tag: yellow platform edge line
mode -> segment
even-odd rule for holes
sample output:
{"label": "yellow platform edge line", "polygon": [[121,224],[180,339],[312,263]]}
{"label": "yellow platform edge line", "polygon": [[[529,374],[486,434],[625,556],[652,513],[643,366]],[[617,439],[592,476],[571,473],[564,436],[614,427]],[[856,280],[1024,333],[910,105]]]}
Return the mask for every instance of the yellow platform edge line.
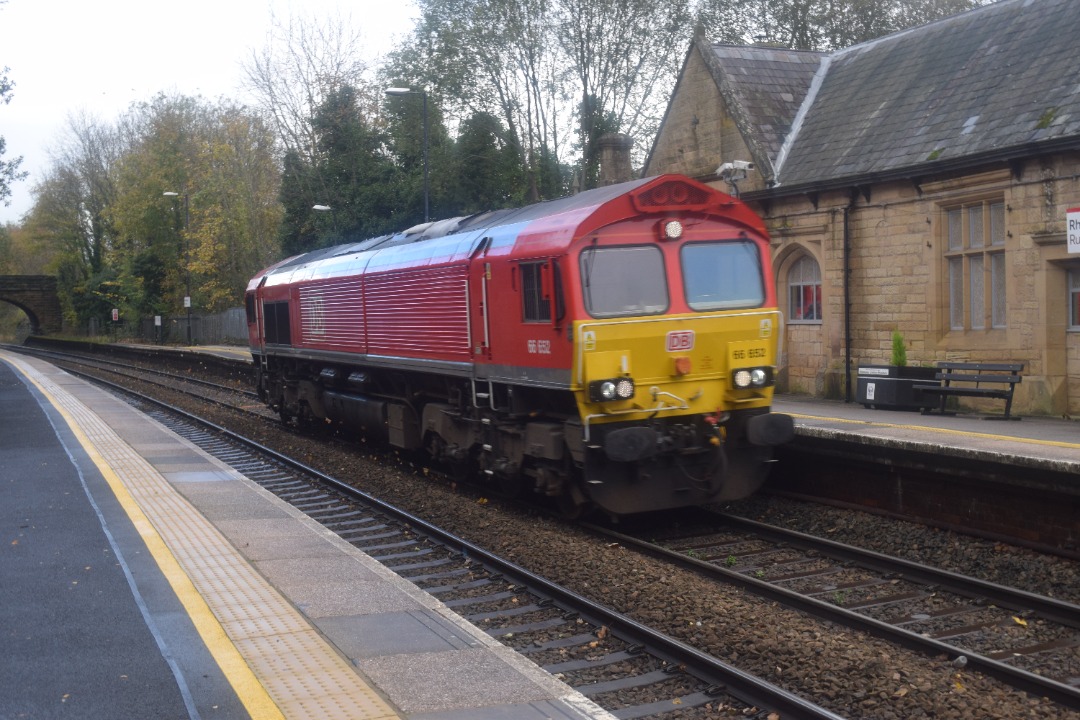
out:
{"label": "yellow platform edge line", "polygon": [[251,717],[269,720],[284,720],[284,716],[238,650],[148,518],[122,482],[61,402],[19,363],[8,357],[16,367],[43,395],[64,419],[78,441],[106,480],[117,499],[139,533],[156,563],[178,598],[206,646]]}
{"label": "yellow platform edge line", "polygon": [[840,418],[822,415],[815,415],[787,412],[793,418],[809,420],[816,420],[897,429],[930,431],[962,436],[995,440],[1012,441],[1037,445],[1075,449],[1080,449],[1080,443],[1072,443],[1061,441],[1054,441],[993,434],[917,425],[899,424],[854,419]]}

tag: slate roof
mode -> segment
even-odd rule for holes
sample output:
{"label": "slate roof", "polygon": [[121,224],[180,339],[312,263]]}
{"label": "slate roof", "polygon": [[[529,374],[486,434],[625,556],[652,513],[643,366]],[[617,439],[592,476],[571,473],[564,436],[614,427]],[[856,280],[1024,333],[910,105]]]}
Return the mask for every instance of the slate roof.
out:
{"label": "slate roof", "polygon": [[771,160],[777,157],[825,53],[777,48],[712,45],[711,52],[702,53],[731,114],[751,147],[751,151],[765,175],[771,174]]}
{"label": "slate roof", "polygon": [[[722,74],[721,92],[740,100],[732,115],[745,115],[746,127],[735,117],[757,161],[775,172],[773,182],[785,187],[832,184],[915,174],[957,164],[1025,156],[1055,148],[1080,147],[1080,53],[1075,46],[1074,29],[1080,27],[1080,0],[1003,0],[932,23],[818,57],[813,76],[807,80],[807,56],[797,69],[776,70],[776,56],[788,51],[712,46],[712,58]],[[799,92],[794,103],[786,98]]]}

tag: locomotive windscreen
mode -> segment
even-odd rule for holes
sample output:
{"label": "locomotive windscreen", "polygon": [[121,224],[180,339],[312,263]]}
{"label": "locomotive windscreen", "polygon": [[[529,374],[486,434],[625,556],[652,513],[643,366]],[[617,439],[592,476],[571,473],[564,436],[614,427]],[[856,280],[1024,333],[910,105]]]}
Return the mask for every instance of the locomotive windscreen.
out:
{"label": "locomotive windscreen", "polygon": [[583,289],[587,310],[593,317],[612,317],[634,315],[652,315],[664,313],[669,306],[668,291],[665,275],[663,255],[659,249],[650,245],[589,248],[581,253],[581,268]]}
{"label": "locomotive windscreen", "polygon": [[681,260],[687,303],[694,310],[703,311],[761,306],[766,301],[761,257],[756,244],[750,241],[725,241],[687,244],[681,249]]}

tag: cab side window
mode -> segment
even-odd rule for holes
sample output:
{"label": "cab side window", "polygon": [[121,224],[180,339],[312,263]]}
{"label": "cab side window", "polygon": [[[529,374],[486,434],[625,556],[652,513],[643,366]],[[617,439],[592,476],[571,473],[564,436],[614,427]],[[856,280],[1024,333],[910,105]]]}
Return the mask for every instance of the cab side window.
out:
{"label": "cab side window", "polygon": [[522,315],[524,322],[551,323],[551,304],[543,293],[542,273],[546,263],[524,263],[519,266],[521,279]]}

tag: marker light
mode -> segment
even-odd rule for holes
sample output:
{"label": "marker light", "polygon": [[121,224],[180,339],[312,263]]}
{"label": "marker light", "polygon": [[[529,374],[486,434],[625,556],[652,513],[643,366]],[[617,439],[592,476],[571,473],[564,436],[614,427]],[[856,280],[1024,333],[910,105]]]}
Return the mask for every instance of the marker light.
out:
{"label": "marker light", "polygon": [[675,240],[681,238],[683,231],[683,226],[681,222],[677,220],[670,220],[662,223],[661,228],[661,240]]}

